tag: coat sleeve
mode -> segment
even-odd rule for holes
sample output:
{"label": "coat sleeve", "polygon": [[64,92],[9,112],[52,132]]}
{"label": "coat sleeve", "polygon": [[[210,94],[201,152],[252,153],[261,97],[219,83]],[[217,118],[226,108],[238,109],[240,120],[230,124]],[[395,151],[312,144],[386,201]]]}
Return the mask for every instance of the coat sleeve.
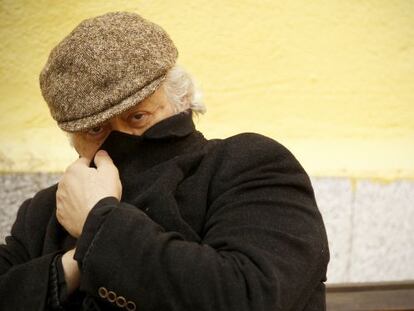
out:
{"label": "coat sleeve", "polygon": [[50,266],[57,253],[52,253],[32,259],[29,254],[27,245],[32,237],[26,236],[26,231],[25,220],[27,210],[31,203],[32,199],[28,199],[23,202],[18,211],[16,220],[12,227],[10,235],[6,237],[6,243],[0,246],[0,310],[14,310],[18,311],[31,310],[38,311],[47,310],[48,306],[48,295]]}
{"label": "coat sleeve", "polygon": [[255,310],[302,310],[314,291],[319,288],[325,279],[326,268],[329,257],[324,226],[314,198],[313,190],[307,174],[289,151],[276,142],[261,136],[253,134],[236,138],[222,152],[216,174],[211,181],[209,209],[206,216],[201,243],[186,241],[178,232],[167,232],[138,208],[110,197],[104,199],[97,204],[87,218],[75,257],[82,266],[81,289],[102,300],[140,310],[198,310],[203,311],[236,310],[240,311]]}

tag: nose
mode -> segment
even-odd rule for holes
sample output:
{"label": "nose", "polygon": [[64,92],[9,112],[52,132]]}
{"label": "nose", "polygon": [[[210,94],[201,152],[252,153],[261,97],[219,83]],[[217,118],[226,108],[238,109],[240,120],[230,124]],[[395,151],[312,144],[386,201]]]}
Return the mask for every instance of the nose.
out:
{"label": "nose", "polygon": [[113,130],[126,133],[129,134],[133,134],[133,133],[132,129],[128,126],[128,124],[118,117],[115,117],[110,120],[111,130]]}

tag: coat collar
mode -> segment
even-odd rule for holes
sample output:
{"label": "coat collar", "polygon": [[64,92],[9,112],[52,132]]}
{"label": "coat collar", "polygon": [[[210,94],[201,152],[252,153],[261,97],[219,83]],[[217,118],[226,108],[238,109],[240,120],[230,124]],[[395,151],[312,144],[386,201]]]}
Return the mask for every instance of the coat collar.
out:
{"label": "coat collar", "polygon": [[163,139],[176,137],[184,137],[190,134],[195,131],[195,126],[192,119],[192,113],[191,108],[187,110],[160,121],[145,131],[141,136],[145,139]]}
{"label": "coat collar", "polygon": [[[134,135],[112,130],[99,149],[106,150],[121,173],[126,169],[130,169],[132,164],[135,170],[144,170],[169,159],[181,154],[198,150],[207,142],[203,135],[195,129],[191,109],[172,116],[161,121],[155,124],[147,130],[141,135]],[[91,166],[96,167],[92,161]]]}
{"label": "coat collar", "polygon": [[[192,118],[192,113],[183,112],[170,117],[159,122],[154,125],[139,136],[116,131],[112,131],[108,136],[100,148],[107,151],[113,162],[118,169],[123,189],[123,199],[128,200],[136,194],[137,188],[144,177],[143,173],[149,169],[168,161],[181,155],[202,152],[207,141],[201,133],[196,130]],[[93,161],[90,166],[96,167]]]}

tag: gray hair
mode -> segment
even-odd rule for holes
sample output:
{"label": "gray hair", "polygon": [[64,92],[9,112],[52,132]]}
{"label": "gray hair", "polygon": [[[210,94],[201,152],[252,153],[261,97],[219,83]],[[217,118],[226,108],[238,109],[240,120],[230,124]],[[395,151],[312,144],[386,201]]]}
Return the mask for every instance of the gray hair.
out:
{"label": "gray hair", "polygon": [[182,66],[175,64],[167,73],[166,79],[162,85],[168,99],[173,106],[176,113],[183,111],[189,108],[197,115],[200,113],[203,114],[206,112],[206,108],[202,100],[202,94],[200,89],[199,89],[195,80]]}

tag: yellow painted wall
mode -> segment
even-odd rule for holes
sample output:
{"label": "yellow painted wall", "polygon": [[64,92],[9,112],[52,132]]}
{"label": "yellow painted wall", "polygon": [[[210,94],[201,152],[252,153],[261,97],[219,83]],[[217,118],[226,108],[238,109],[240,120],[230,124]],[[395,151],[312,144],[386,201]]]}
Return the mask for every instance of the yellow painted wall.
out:
{"label": "yellow painted wall", "polygon": [[46,60],[50,50],[83,19],[115,10],[127,10],[136,12],[164,27],[174,40],[180,52],[179,62],[195,76],[204,91],[208,112],[198,120],[197,126],[208,137],[225,137],[243,131],[254,131],[273,137],[289,148],[301,162],[311,176],[346,176],[354,178],[376,178],[383,179],[414,178],[414,1],[359,1],[328,0],[324,1],[260,1],[254,0],[210,1],[112,1],[0,0],[0,171],[61,171],[77,157],[64,136],[54,123],[40,94],[38,75]]}

